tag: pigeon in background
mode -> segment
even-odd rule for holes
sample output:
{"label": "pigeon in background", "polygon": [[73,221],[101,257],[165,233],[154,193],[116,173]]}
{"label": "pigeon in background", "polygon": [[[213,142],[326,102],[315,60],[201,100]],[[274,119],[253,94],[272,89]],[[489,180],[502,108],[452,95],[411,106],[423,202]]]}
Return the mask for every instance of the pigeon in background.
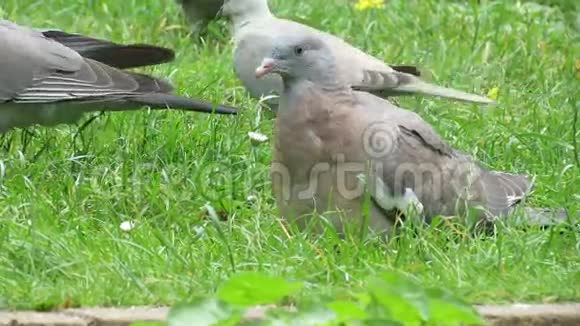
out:
{"label": "pigeon in background", "polygon": [[191,25],[194,32],[200,31],[206,24],[217,16],[223,4],[224,0],[176,0],[181,6],[184,13]]}
{"label": "pigeon in background", "polygon": [[[230,18],[233,28],[234,49],[233,54],[234,69],[237,76],[242,82],[251,95],[257,98],[264,96],[281,94],[282,88],[282,81],[280,77],[275,75],[269,75],[259,80],[254,75],[254,70],[259,66],[261,58],[270,53],[277,38],[294,35],[310,36],[323,39],[330,48],[337,61],[337,77],[358,89],[375,93],[382,96],[392,96],[404,94],[418,94],[442,97],[471,102],[493,105],[494,101],[485,97],[450,88],[435,85],[422,80],[418,69],[411,66],[398,66],[390,65],[368,54],[353,46],[336,36],[293,21],[279,18],[273,15],[269,8],[267,0],[225,0],[221,13]],[[275,107],[277,100],[272,99],[266,102]]]}

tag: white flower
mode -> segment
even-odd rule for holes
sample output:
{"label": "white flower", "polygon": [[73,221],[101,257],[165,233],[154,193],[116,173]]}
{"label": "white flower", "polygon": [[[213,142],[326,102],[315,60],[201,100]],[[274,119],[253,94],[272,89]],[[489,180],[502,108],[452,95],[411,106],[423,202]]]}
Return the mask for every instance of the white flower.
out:
{"label": "white flower", "polygon": [[268,139],[269,138],[265,135],[261,133],[257,132],[248,132],[248,135],[251,141],[255,143],[259,143],[266,142]]}
{"label": "white flower", "polygon": [[205,232],[205,228],[201,226],[194,226],[193,228],[193,232],[194,231],[196,236],[200,236],[204,234]]}
{"label": "white flower", "polygon": [[135,226],[134,222],[130,221],[123,221],[120,225],[120,229],[125,232],[128,232],[132,230]]}

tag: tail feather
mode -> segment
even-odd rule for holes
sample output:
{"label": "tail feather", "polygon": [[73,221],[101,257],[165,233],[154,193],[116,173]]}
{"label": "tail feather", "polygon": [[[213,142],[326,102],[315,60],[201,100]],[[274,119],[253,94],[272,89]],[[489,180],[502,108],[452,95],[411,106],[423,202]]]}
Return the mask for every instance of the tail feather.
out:
{"label": "tail feather", "polygon": [[[495,217],[500,217],[509,215],[515,211],[529,193],[533,186],[533,182],[525,175],[512,174],[504,172],[494,171],[486,171],[482,179],[485,194],[487,211]],[[516,224],[549,226],[562,223],[570,219],[580,221],[580,210],[573,216],[564,209],[554,209],[542,208],[522,207],[522,214],[514,214]]]}
{"label": "tail feather", "polygon": [[144,44],[132,44],[130,45],[120,44],[92,37],[55,30],[41,30],[44,36],[60,43],[76,51],[84,57],[121,69],[155,65],[171,61],[174,59],[175,55],[173,51],[166,48]]}
{"label": "tail feather", "polygon": [[396,88],[397,91],[407,93],[415,93],[427,95],[453,99],[467,102],[471,102],[485,104],[495,104],[496,102],[486,97],[481,96],[461,91],[456,89],[448,88],[421,81],[417,79],[412,83],[406,84],[401,85]]}
{"label": "tail feather", "polygon": [[355,90],[369,92],[380,96],[387,97],[400,95],[421,94],[431,96],[436,96],[470,102],[486,104],[493,104],[496,102],[485,97],[450,88],[440,86],[426,82],[419,78],[418,75],[422,75],[418,68],[410,66],[391,66],[392,71],[363,70],[363,80],[357,81],[350,86]]}
{"label": "tail feather", "polygon": [[[231,114],[237,114],[237,109],[231,106],[219,105],[215,105],[207,101],[180,96],[172,93],[173,87],[168,81],[148,75],[125,71],[108,66],[93,60],[87,59],[87,63],[95,69],[92,70],[101,74],[95,74],[104,82],[108,83],[112,81],[115,88],[121,95],[113,95],[105,94],[99,97],[92,96],[76,99],[80,102],[103,102],[105,108],[112,111],[133,109],[145,105],[155,109],[166,109],[171,108],[208,113]],[[126,104],[137,104],[131,106]]]}
{"label": "tail feather", "polygon": [[564,209],[553,209],[541,208],[525,207],[523,213],[524,223],[534,225],[541,225],[543,226],[559,224],[567,221],[570,219],[578,221],[580,218],[580,212],[576,212],[576,217],[572,216]]}
{"label": "tail feather", "polygon": [[229,114],[237,114],[238,109],[234,107],[225,105],[215,105],[210,102],[198,99],[189,98],[173,94],[163,93],[150,93],[141,95],[133,96],[129,99],[130,102],[142,105],[147,105],[154,109],[168,109],[168,108],[208,113]]}
{"label": "tail feather", "polygon": [[525,175],[508,173],[496,171],[484,171],[481,179],[482,191],[486,209],[494,216],[509,214],[510,209],[522,201],[531,189],[533,184],[529,178]]}
{"label": "tail feather", "polygon": [[114,67],[121,69],[131,68],[155,65],[171,61],[174,59],[174,55],[173,51],[166,49],[149,45],[143,45],[137,44],[135,45],[129,45],[105,47],[90,49],[80,51],[81,55]]}

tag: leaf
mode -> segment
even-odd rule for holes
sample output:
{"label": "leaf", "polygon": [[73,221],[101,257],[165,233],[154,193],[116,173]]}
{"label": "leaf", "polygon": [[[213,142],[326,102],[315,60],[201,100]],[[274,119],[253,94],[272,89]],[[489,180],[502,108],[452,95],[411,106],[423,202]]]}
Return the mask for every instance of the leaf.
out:
{"label": "leaf", "polygon": [[402,323],[394,321],[383,319],[368,319],[370,320],[365,320],[363,324],[362,322],[362,325],[369,326],[405,326]]}
{"label": "leaf", "polygon": [[166,323],[162,322],[157,322],[141,321],[132,322],[129,326],[166,326]]}
{"label": "leaf", "polygon": [[366,319],[367,315],[366,311],[362,308],[361,308],[359,304],[353,302],[347,301],[335,301],[326,305],[336,313],[338,319],[345,321],[356,319]]}
{"label": "leaf", "polygon": [[323,307],[313,307],[312,309],[304,311],[294,312],[284,312],[280,311],[276,314],[269,314],[271,323],[267,325],[277,326],[308,326],[323,325],[334,320],[337,315],[332,311]]}
{"label": "leaf", "polygon": [[372,299],[369,293],[368,292],[362,293],[363,292],[358,292],[351,295],[355,298],[358,302],[360,306],[365,307],[367,306],[371,303]]}
{"label": "leaf", "polygon": [[439,325],[461,325],[465,324],[474,325],[483,325],[484,323],[483,319],[472,309],[465,307],[456,306],[445,301],[434,299],[429,302],[431,309],[431,315],[430,322]]}
{"label": "leaf", "polygon": [[477,325],[483,325],[484,321],[475,309],[470,305],[462,301],[448,293],[440,289],[429,289],[426,291],[428,298],[431,315],[430,322],[439,325],[458,325],[462,324]]}
{"label": "leaf", "polygon": [[413,305],[406,301],[401,297],[395,294],[386,294],[386,293],[380,296],[376,296],[372,303],[368,307],[367,311],[369,316],[374,319],[383,319],[396,321],[406,325],[420,325],[421,321],[421,318],[417,310]]}
{"label": "leaf", "polygon": [[206,326],[213,325],[221,321],[226,321],[233,315],[236,313],[226,304],[214,299],[201,299],[192,303],[184,304],[179,304],[172,307],[168,315],[167,326],[189,326],[193,325]]}
{"label": "leaf", "polygon": [[368,282],[369,286],[369,290],[375,302],[368,307],[374,313],[373,317],[383,318],[387,317],[395,321],[399,321],[406,325],[409,324],[419,324],[423,321],[428,321],[430,312],[427,299],[424,291],[420,286],[401,273],[393,272],[381,274],[381,278],[371,278]]}
{"label": "leaf", "polygon": [[270,303],[275,303],[288,296],[298,291],[303,285],[298,282],[289,282],[280,277],[270,276],[261,273],[253,272],[242,272],[233,276],[221,285],[217,292],[217,297],[221,300],[230,304],[243,305],[254,305]]}

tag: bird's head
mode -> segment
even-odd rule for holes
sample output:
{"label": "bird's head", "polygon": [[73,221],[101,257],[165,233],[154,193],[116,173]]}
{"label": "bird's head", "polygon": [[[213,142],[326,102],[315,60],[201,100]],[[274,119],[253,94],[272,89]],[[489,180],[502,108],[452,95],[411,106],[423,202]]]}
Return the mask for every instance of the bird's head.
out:
{"label": "bird's head", "polygon": [[319,81],[325,81],[329,79],[334,79],[335,75],[334,58],[329,48],[324,41],[318,38],[310,36],[290,36],[277,39],[271,52],[268,56],[264,58],[260,66],[256,69],[255,74],[258,79],[269,74],[278,74],[284,79],[306,79],[314,82]]}

